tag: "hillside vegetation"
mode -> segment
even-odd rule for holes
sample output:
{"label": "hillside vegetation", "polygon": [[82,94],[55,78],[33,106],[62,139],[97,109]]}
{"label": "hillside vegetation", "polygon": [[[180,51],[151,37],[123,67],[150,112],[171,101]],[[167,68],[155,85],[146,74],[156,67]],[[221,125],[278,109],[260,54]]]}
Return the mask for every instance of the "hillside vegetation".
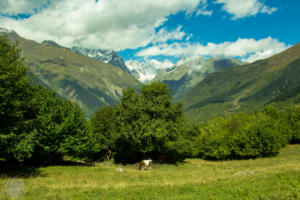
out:
{"label": "hillside vegetation", "polygon": [[56,93],[65,98],[77,102],[87,116],[90,116],[99,107],[105,105],[113,105],[119,102],[123,90],[129,87],[136,88],[140,88],[140,82],[128,73],[123,71],[119,68],[80,54],[76,53],[69,49],[60,46],[51,41],[47,41],[43,43],[39,43],[22,38],[14,32],[10,32],[8,36],[11,40],[20,44],[22,48],[22,53],[25,58],[25,64],[30,67],[30,71],[34,76],[35,80],[45,86],[55,91]]}
{"label": "hillside vegetation", "polygon": [[298,44],[281,53],[266,59],[260,60],[250,64],[225,69],[209,75],[204,80],[199,83],[184,96],[179,99],[183,103],[189,119],[200,121],[208,119],[220,115],[225,115],[232,112],[238,112],[243,111],[250,112],[256,110],[262,109],[265,105],[276,102],[287,101],[292,98],[295,100],[290,102],[299,103],[299,99],[297,96],[300,92],[300,44]]}
{"label": "hillside vegetation", "polygon": [[238,60],[234,59],[218,59],[212,58],[206,59],[202,57],[196,56],[198,57],[188,57],[184,59],[178,61],[173,68],[165,69],[161,69],[158,73],[156,77],[151,82],[159,81],[164,83],[168,85],[171,90],[172,88],[172,95],[174,98],[176,100],[188,92],[201,81],[206,78],[207,75],[215,72],[229,67],[232,67],[244,64]]}

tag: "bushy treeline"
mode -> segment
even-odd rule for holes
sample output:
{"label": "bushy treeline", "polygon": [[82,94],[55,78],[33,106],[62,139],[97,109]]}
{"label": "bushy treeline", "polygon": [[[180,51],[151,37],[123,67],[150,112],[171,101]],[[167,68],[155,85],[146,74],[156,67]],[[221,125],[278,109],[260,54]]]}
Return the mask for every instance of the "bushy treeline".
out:
{"label": "bushy treeline", "polygon": [[168,87],[164,84],[156,82],[148,85],[144,85],[141,89],[141,94],[131,89],[124,91],[120,104],[115,107],[106,107],[100,108],[90,120],[90,125],[94,134],[95,139],[99,149],[102,154],[107,156],[112,155],[117,162],[135,162],[139,160],[149,158],[161,161],[173,162],[182,159],[184,154],[181,144],[185,140],[184,119],[182,106],[176,103],[172,103],[172,99]]}
{"label": "bushy treeline", "polygon": [[[215,160],[236,159],[245,159],[261,157],[268,157],[277,155],[283,147],[289,143],[300,143],[300,107],[296,106],[284,111],[280,111],[274,107],[268,105],[263,111],[252,114],[240,113],[225,117],[218,117],[200,124],[190,123],[185,120],[180,106],[176,108],[175,104],[170,110],[173,114],[177,109],[177,115],[173,118],[169,116],[168,107],[164,107],[164,109],[158,109],[160,104],[153,104],[149,107],[145,106],[144,92],[140,95],[132,90],[128,90],[124,94],[121,105],[114,107],[106,107],[100,108],[90,120],[90,125],[98,141],[94,143],[100,144],[98,152],[102,152],[103,159],[107,153],[118,161],[125,162],[135,162],[144,158],[151,158],[160,161],[174,162],[182,159],[186,157],[196,157]],[[158,112],[164,110],[163,116],[168,116],[169,120],[159,115],[153,115],[152,111],[157,109]],[[153,83],[143,87],[148,88],[158,86],[167,87],[160,83]],[[98,156],[101,154],[94,154]]]}
{"label": "bushy treeline", "polygon": [[287,110],[281,111],[268,105],[263,111],[252,114],[240,113],[225,117],[218,117],[200,124],[189,122],[185,119],[182,104],[172,102],[171,92],[165,84],[157,82],[142,86],[141,91],[138,92],[130,88],[124,91],[120,104],[113,107],[107,106],[99,108],[88,122],[86,120],[78,105],[59,97],[52,91],[32,82],[29,76],[18,48],[4,37],[0,37],[0,159],[11,160],[22,162],[35,162],[39,163],[60,161],[65,155],[91,161],[109,159],[113,158],[116,162],[131,163],[150,158],[162,162],[174,162],[182,160],[187,157],[198,157],[206,159],[222,160],[227,159],[242,159],[273,156],[277,155],[284,146],[289,143],[300,143],[300,107],[296,106]]}
{"label": "bushy treeline", "polygon": [[229,117],[218,117],[203,124],[199,128],[199,132],[200,134],[197,140],[199,148],[199,156],[208,159],[213,159],[217,160],[224,159],[243,159],[252,158],[273,156],[277,155],[280,151],[292,138],[292,134],[287,121],[279,117],[279,113],[275,108],[269,107],[262,112],[260,112],[250,115],[243,113],[236,114]]}

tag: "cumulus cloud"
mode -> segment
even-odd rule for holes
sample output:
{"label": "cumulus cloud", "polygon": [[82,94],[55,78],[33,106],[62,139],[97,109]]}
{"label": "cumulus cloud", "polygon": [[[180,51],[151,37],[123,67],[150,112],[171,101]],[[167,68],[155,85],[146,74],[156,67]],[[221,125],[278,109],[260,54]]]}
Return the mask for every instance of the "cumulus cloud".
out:
{"label": "cumulus cloud", "polygon": [[146,59],[145,62],[147,62],[154,66],[157,69],[164,69],[169,68],[174,66],[174,62],[173,64],[170,60],[166,59],[162,61],[161,61],[154,59],[149,59],[151,60]]}
{"label": "cumulus cloud", "polygon": [[177,42],[170,44],[166,44],[166,43],[147,48],[140,51],[135,56],[156,56],[160,55],[181,57],[179,56],[187,56],[196,55],[216,57],[238,57],[244,61],[252,62],[256,60],[265,58],[284,50],[288,47],[283,43],[273,38],[270,37],[258,40],[252,39],[243,39],[239,38],[236,42],[226,42],[217,44],[213,43],[208,43],[205,45],[198,43],[191,44],[186,42],[182,43]]}
{"label": "cumulus cloud", "polygon": [[[13,29],[22,36],[39,42],[46,39],[55,41],[62,45],[69,47],[72,46],[83,46],[93,48],[105,48],[119,50],[130,48],[133,49],[145,46],[156,38],[156,33],[155,29],[163,25],[169,15],[174,14],[181,11],[189,13],[196,11],[199,4],[202,0],[127,0],[102,0],[98,1],[92,0],[53,0],[45,8],[26,19],[14,19],[2,16],[0,19],[0,27]],[[8,12],[16,14],[25,12],[29,12],[33,9],[37,9],[44,4],[46,0],[34,0],[30,1],[24,0],[5,0],[4,2],[1,0],[2,4],[9,8],[7,12],[2,5],[0,12],[3,13]],[[166,36],[164,40],[182,38],[184,34],[179,28],[176,33],[168,33],[165,29],[157,33]]]}
{"label": "cumulus cloud", "polygon": [[233,15],[232,19],[236,20],[237,19],[255,15],[259,13],[265,13],[270,14],[276,11],[278,9],[274,7],[270,7],[262,3],[258,0],[216,0],[215,3],[220,4],[222,4],[222,9],[232,15]]}
{"label": "cumulus cloud", "polygon": [[[29,0],[31,1],[25,0],[1,0],[0,3],[0,13],[2,13],[8,15],[27,14],[31,14],[37,12],[42,8],[46,6],[51,2],[50,0]],[[53,3],[55,1],[53,0],[52,0]]]}
{"label": "cumulus cloud", "polygon": [[181,31],[182,27],[183,26],[178,26],[176,30],[168,32],[165,28],[161,28],[158,32],[153,38],[152,43],[164,43],[168,41],[182,40],[183,38],[186,34],[184,31]]}

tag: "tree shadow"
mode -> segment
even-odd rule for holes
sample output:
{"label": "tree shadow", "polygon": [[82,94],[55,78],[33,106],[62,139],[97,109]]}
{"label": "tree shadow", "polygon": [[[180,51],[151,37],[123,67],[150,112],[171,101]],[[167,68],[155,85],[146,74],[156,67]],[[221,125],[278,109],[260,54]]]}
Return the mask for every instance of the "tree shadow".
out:
{"label": "tree shadow", "polygon": [[95,163],[93,162],[76,161],[75,161],[64,160],[62,161],[55,162],[49,163],[45,163],[40,166],[95,166]]}
{"label": "tree shadow", "polygon": [[22,178],[26,178],[39,176],[41,175],[40,173],[39,166],[33,165],[29,165],[18,163],[14,163],[2,161],[0,161],[0,176],[9,177]]}
{"label": "tree shadow", "polygon": [[19,178],[40,177],[44,177],[48,175],[46,174],[41,174],[40,169],[40,168],[44,167],[53,166],[94,166],[94,162],[84,162],[66,161],[50,162],[52,163],[47,162],[43,163],[23,163],[13,162],[1,161],[0,159],[0,177],[10,177]]}

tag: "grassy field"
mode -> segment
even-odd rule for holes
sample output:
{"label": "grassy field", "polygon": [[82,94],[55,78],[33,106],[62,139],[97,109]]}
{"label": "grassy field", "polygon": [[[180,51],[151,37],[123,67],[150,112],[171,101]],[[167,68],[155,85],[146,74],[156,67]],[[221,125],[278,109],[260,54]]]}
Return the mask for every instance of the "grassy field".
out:
{"label": "grassy field", "polygon": [[251,200],[258,199],[262,200],[273,199],[300,199],[300,145],[290,145],[283,149],[279,156],[272,158],[267,158],[252,160],[230,161],[206,161],[199,159],[187,159],[184,163],[176,165],[162,164],[154,164],[152,171],[137,171],[138,165],[116,165],[111,162],[96,163],[95,166],[54,166],[42,167],[28,171],[27,173],[0,173],[0,199],[11,199],[7,192],[6,186],[11,176],[24,183],[22,195],[18,199],[101,199],[105,200],[118,199],[126,199],[130,200],[145,199],[153,200],[155,199],[168,200],[188,199],[192,200],[199,199],[247,199]]}

